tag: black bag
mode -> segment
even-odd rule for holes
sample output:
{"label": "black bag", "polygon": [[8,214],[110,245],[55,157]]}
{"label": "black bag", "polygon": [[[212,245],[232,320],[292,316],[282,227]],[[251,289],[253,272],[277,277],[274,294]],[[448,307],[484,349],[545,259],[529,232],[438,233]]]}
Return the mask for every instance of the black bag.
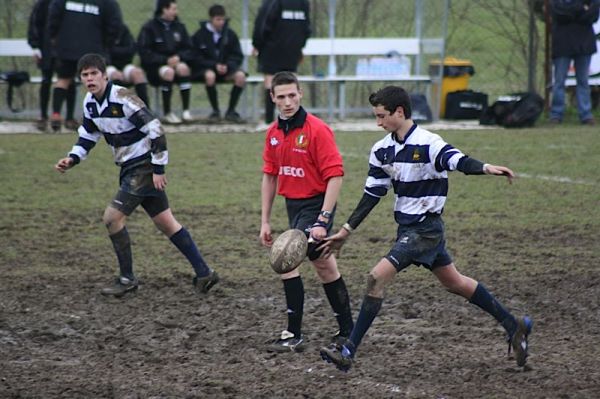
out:
{"label": "black bag", "polygon": [[488,96],[487,94],[470,90],[464,90],[447,93],[444,119],[479,119],[481,115],[488,108]]}
{"label": "black bag", "polygon": [[[27,71],[11,71],[7,72],[0,73],[0,80],[4,81],[8,84],[8,88],[6,96],[6,101],[11,111],[15,112],[19,112],[21,110],[13,106],[13,95],[14,89],[19,87],[26,82],[29,82],[30,76]],[[21,92],[21,101],[24,107],[24,97]]]}
{"label": "black bag", "polygon": [[529,127],[533,126],[542,113],[544,108],[544,99],[536,93],[532,92],[523,92],[499,97],[485,113],[483,113],[480,119],[480,124],[485,125],[491,125],[496,124],[510,128]]}
{"label": "black bag", "polygon": [[417,122],[432,122],[433,118],[432,112],[428,104],[426,96],[422,94],[410,94],[411,108],[412,112],[411,119]]}

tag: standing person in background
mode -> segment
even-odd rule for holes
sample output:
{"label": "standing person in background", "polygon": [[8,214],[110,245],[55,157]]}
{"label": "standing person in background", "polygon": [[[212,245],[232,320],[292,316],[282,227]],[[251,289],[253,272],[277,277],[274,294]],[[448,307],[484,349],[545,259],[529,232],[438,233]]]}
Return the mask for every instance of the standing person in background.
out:
{"label": "standing person in background", "polygon": [[[52,113],[50,120],[51,128],[55,131],[60,130],[62,120],[60,113],[64,101],[68,94],[69,88],[74,82],[78,60],[86,53],[98,53],[104,56],[108,56],[108,50],[117,38],[122,21],[120,10],[115,0],[87,0],[83,3],[64,0],[51,0],[48,12],[48,32],[56,59],[56,72],[58,78],[53,90]],[[67,115],[67,119],[73,119],[71,115]]]}
{"label": "standing person in background", "polygon": [[[259,238],[264,246],[270,247],[273,243],[270,221],[275,194],[285,197],[289,228],[302,230],[315,241],[309,244],[307,254],[317,273],[339,326],[339,332],[332,337],[332,345],[348,337],[353,325],[349,296],[345,283],[337,267],[335,256],[320,260],[320,253],[317,249],[318,242],[325,238],[333,225],[336,203],[341,187],[344,173],[342,158],[337,147],[333,131],[324,122],[301,107],[302,91],[295,75],[290,72],[278,72],[272,79],[272,97],[280,112],[279,119],[268,128],[263,151],[263,176],[261,188],[261,224]],[[281,352],[303,350],[302,322],[304,301],[304,288],[300,272],[296,269],[281,276],[287,305],[288,326],[267,350]]]}
{"label": "standing person in background", "polygon": [[104,57],[97,54],[88,54],[80,59],[77,67],[82,83],[88,92],[84,100],[83,110],[84,114],[83,123],[79,130],[79,139],[67,156],[59,160],[55,166],[56,171],[64,173],[87,158],[90,152],[103,137],[112,150],[115,162],[120,168],[120,187],[113,199],[104,211],[103,220],[116,253],[119,266],[119,276],[114,283],[101,291],[102,295],[120,297],[137,289],[139,283],[134,274],[130,238],[125,222],[128,217],[140,204],[156,226],[178,249],[188,259],[196,274],[192,281],[194,287],[200,293],[207,293],[219,280],[218,274],[207,266],[190,234],[173,216],[165,190],[167,185],[165,170],[168,160],[167,141],[160,123],[140,99],[125,88],[115,85],[108,81]]}
{"label": "standing person in background", "polygon": [[[148,21],[141,29],[138,39],[138,49],[141,60],[142,66],[146,73],[151,84],[160,87],[162,95],[164,122],[172,124],[179,124],[183,122],[192,122],[193,118],[190,112],[191,72],[188,62],[192,60],[191,42],[185,25],[178,20],[178,8],[175,0],[157,0],[154,18]],[[172,86],[174,82],[178,84],[180,92],[183,111],[180,119],[171,109]]]}
{"label": "standing person in background", "polygon": [[[34,50],[34,57],[37,65],[41,71],[42,79],[39,91],[40,119],[36,120],[36,128],[41,131],[46,131],[48,127],[48,108],[52,84],[52,80],[55,68],[55,61],[52,51],[49,35],[47,31],[47,25],[48,11],[51,0],[38,0],[34,5],[30,16],[28,30],[28,43]],[[65,127],[71,130],[76,130],[79,125],[74,119],[74,114],[76,95],[76,85],[73,81],[69,86],[66,93],[66,112]]]}
{"label": "standing person in background", "polygon": [[299,64],[302,59],[302,50],[311,33],[310,22],[310,12],[308,0],[264,0],[256,16],[252,38],[253,54],[258,56],[258,71],[264,73],[265,105],[265,123],[270,124],[273,120],[275,107],[271,98],[271,81],[274,74],[280,71],[289,71],[296,72]]}
{"label": "standing person in background", "polygon": [[552,55],[554,71],[554,78],[550,116],[551,123],[557,124],[562,122],[565,110],[565,84],[571,60],[574,64],[576,77],[576,94],[579,118],[582,124],[589,125],[596,125],[593,117],[589,83],[589,72],[592,55],[597,51],[596,40],[592,24],[599,18],[600,0],[552,0],[551,4],[552,18]]}
{"label": "standing person in background", "polygon": [[140,67],[136,66],[132,63],[137,50],[137,44],[130,32],[127,26],[123,24],[120,30],[120,34],[113,45],[110,49],[110,64],[107,68],[108,79],[119,85],[128,86],[133,85],[135,89],[137,96],[149,107],[146,77],[144,72]]}
{"label": "standing person in background", "polygon": [[192,36],[192,45],[194,53],[194,58],[192,66],[194,80],[204,81],[209,101],[213,110],[209,118],[209,122],[219,122],[221,117],[216,84],[222,82],[229,81],[233,82],[228,109],[225,114],[225,119],[230,122],[243,123],[242,117],[235,110],[246,82],[246,74],[241,68],[244,57],[238,37],[234,31],[228,27],[225,9],[222,5],[214,5],[209,8],[209,16],[210,20],[201,22],[199,30]]}
{"label": "standing person in background", "polygon": [[510,184],[515,174],[505,166],[486,164],[464,154],[458,149],[447,143],[438,135],[417,126],[411,118],[412,109],[408,93],[399,86],[387,86],[368,97],[378,126],[390,133],[374,144],[370,153],[368,174],[363,195],[349,219],[337,233],[324,239],[325,244],[320,247],[325,258],[334,250],[339,250],[351,233],[356,229],[393,186],[395,195],[394,218],[398,226],[396,242],[387,254],[372,269],[367,279],[367,288],[355,326],[349,338],[340,345],[321,348],[321,355],[324,360],[332,362],[340,369],[346,371],[351,368],[357,350],[364,336],[381,309],[386,286],[391,283],[397,274],[412,264],[424,267],[430,271],[448,291],[463,297],[495,318],[507,332],[509,351],[514,349],[518,366],[524,366],[528,355],[528,337],[532,328],[532,321],[529,317],[517,318],[506,309],[487,289],[483,284],[459,272],[446,248],[445,229],[442,217],[448,190],[448,172],[457,170],[467,175],[482,175],[505,176]]}

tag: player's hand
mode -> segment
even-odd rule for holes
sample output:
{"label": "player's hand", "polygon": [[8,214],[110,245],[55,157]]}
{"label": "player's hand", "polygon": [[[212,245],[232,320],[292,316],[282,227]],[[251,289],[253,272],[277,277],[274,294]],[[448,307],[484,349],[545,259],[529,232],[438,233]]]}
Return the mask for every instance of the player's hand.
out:
{"label": "player's hand", "polygon": [[61,159],[55,164],[54,168],[61,173],[65,173],[66,171],[74,166],[74,162],[73,158],[69,157],[66,157]]}
{"label": "player's hand", "polygon": [[268,247],[271,247],[273,243],[273,238],[272,236],[270,224],[267,222],[263,222],[261,225],[260,233],[259,234],[259,238],[261,245]]}
{"label": "player's hand", "polygon": [[512,180],[516,177],[515,176],[514,172],[510,169],[504,166],[500,166],[488,164],[487,163],[484,167],[484,173],[491,175],[496,175],[501,176],[503,175],[507,177],[509,184],[512,184]]}
{"label": "player's hand", "polygon": [[164,191],[166,187],[167,183],[167,179],[165,174],[153,174],[153,183],[155,188],[160,191]]}
{"label": "player's hand", "polygon": [[327,231],[326,227],[317,225],[317,226],[313,225],[313,226],[310,230],[310,239],[311,237],[314,242],[321,242],[327,235]]}
{"label": "player's hand", "polygon": [[216,70],[218,74],[222,75],[226,75],[228,71],[228,68],[226,64],[216,64]]}
{"label": "player's hand", "polygon": [[253,47],[251,53],[252,56],[258,56],[259,52],[256,48]]}
{"label": "player's hand", "polygon": [[322,251],[320,257],[325,259],[329,258],[333,254],[339,256],[342,247],[350,234],[346,229],[342,228],[335,234],[331,236],[324,238],[322,244],[316,249]]}
{"label": "player's hand", "polygon": [[180,57],[177,55],[176,55],[169,57],[167,60],[167,65],[173,68],[174,68],[178,65],[180,61]]}

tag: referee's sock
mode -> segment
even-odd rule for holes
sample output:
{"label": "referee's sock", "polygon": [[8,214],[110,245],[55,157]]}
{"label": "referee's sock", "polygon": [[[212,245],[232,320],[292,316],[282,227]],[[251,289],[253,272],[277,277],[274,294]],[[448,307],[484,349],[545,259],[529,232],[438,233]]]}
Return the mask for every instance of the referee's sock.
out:
{"label": "referee's sock", "polygon": [[197,277],[206,277],[211,271],[203,259],[196,245],[188,231],[183,227],[169,238],[175,246],[183,253],[191,264],[196,273]]}
{"label": "referee's sock", "polygon": [[304,291],[303,282],[300,276],[289,279],[283,280],[284,289],[285,293],[287,308],[288,324],[287,331],[293,333],[296,338],[301,338],[301,327],[303,314],[304,296]]}
{"label": "referee's sock", "polygon": [[329,302],[333,310],[339,326],[339,335],[345,337],[349,337],[354,325],[353,324],[349,297],[346,285],[341,275],[340,278],[330,283],[323,284],[324,289]]}
{"label": "referee's sock", "polygon": [[478,284],[475,291],[470,300],[470,302],[476,305],[494,317],[505,329],[510,337],[515,331],[517,326],[517,322],[513,315],[497,300],[494,297],[486,288],[483,284],[479,283]]}

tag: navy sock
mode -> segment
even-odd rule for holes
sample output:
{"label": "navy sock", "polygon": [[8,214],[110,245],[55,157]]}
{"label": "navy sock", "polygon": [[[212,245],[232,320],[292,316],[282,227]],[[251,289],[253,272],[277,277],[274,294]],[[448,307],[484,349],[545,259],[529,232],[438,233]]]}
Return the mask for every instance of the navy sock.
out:
{"label": "navy sock", "polygon": [[109,236],[112,242],[119,263],[120,275],[134,281],[134,277],[132,263],[132,255],[130,238],[126,226],[123,229],[116,233]]}
{"label": "navy sock", "polygon": [[355,348],[349,348],[353,355],[360,344],[364,336],[382,307],[383,298],[378,298],[366,295],[363,300],[359,314],[356,321],[355,326],[350,336],[350,340],[353,344]]}
{"label": "navy sock", "polygon": [[349,296],[345,283],[341,275],[340,278],[332,282],[323,285],[328,300],[333,310],[339,326],[339,334],[344,337],[349,337],[354,325],[352,318]]}
{"label": "navy sock", "polygon": [[211,106],[213,110],[219,112],[218,92],[217,91],[216,85],[212,86],[206,86],[206,90],[209,101]]}
{"label": "navy sock", "polygon": [[53,113],[57,113],[60,114],[63,103],[67,95],[67,90],[62,88],[56,87],[53,90],[53,96],[52,109]]}
{"label": "navy sock", "polygon": [[304,292],[303,283],[301,277],[299,276],[289,279],[283,280],[287,306],[288,324],[287,330],[292,333],[297,337],[301,337],[301,327],[303,314],[304,296]]}
{"label": "navy sock", "polygon": [[179,231],[171,236],[170,239],[173,243],[186,257],[194,269],[198,277],[206,277],[211,271],[203,259],[196,245],[188,231],[182,227]]}
{"label": "navy sock", "polygon": [[172,83],[168,82],[161,84],[161,91],[163,103],[163,111],[165,115],[169,114],[171,111],[171,107],[172,87]]}
{"label": "navy sock", "polygon": [[517,322],[512,314],[506,310],[500,302],[496,300],[483,284],[479,283],[478,284],[475,291],[470,300],[470,302],[476,305],[494,317],[505,329],[510,337],[515,331],[517,326]]}

